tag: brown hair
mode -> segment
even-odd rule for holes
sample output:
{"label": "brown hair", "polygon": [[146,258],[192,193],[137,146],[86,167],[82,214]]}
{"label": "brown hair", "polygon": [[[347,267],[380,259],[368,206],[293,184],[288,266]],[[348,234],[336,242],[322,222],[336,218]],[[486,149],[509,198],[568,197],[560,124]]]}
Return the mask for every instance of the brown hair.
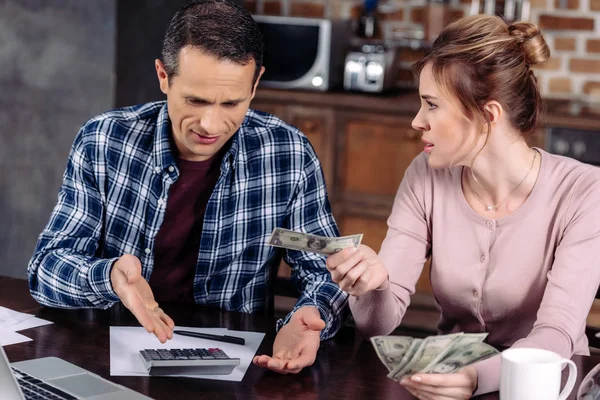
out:
{"label": "brown hair", "polygon": [[550,51],[538,27],[530,22],[518,22],[508,26],[500,17],[478,15],[463,18],[447,26],[440,34],[424,57],[413,66],[417,78],[425,66],[431,64],[435,82],[457,98],[466,117],[471,119],[480,114],[488,123],[488,135],[491,128],[483,106],[487,102],[493,99],[502,105],[512,125],[524,135],[532,134],[538,125],[542,111],[542,103],[537,82],[531,67],[544,62],[550,57]]}

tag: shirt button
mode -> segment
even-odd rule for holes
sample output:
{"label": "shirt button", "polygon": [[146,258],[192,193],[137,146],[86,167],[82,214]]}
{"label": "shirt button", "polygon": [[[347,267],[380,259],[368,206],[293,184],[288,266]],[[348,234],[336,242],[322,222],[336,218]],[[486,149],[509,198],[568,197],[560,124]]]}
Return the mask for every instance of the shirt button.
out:
{"label": "shirt button", "polygon": [[160,174],[161,172],[161,171],[160,167],[156,166],[158,167],[155,167],[154,171],[156,174]]}
{"label": "shirt button", "polygon": [[146,248],[145,251],[145,252],[148,256],[151,252],[151,249],[150,248]]}
{"label": "shirt button", "polygon": [[158,198],[158,203],[159,205],[163,205],[164,201],[161,197],[159,200]]}
{"label": "shirt button", "polygon": [[169,166],[168,169],[169,172],[174,172],[175,168],[173,166]]}
{"label": "shirt button", "polygon": [[486,222],[486,226],[488,227],[492,227],[493,225],[493,221],[489,220],[487,221]]}
{"label": "shirt button", "polygon": [[486,256],[484,255],[483,254],[480,258],[480,260],[482,263],[486,261]]}
{"label": "shirt button", "polygon": [[474,290],[473,292],[473,296],[476,298],[480,297],[479,296],[479,294],[477,290]]}

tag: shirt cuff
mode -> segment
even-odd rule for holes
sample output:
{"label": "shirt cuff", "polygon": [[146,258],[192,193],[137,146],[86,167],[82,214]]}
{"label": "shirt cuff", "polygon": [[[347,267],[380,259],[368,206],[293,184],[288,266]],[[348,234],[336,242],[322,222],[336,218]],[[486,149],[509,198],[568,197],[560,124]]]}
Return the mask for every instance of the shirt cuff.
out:
{"label": "shirt cuff", "polygon": [[475,363],[472,366],[476,369],[478,378],[477,388],[473,395],[475,396],[499,390],[501,365],[501,355],[497,353],[497,355]]}
{"label": "shirt cuff", "polygon": [[276,324],[276,332],[277,332],[290,321],[293,315],[296,311],[302,307],[308,306],[317,308],[319,312],[321,318],[325,323],[325,328],[321,331],[320,336],[321,340],[326,340],[332,337],[336,332],[331,332],[331,328],[334,323],[334,319],[332,313],[315,303],[308,299],[302,299],[297,302],[292,311],[288,313],[286,317],[278,320]]}
{"label": "shirt cuff", "polygon": [[120,299],[114,290],[111,282],[110,275],[113,264],[119,259],[117,258],[110,259],[99,259],[90,263],[87,273],[87,280],[90,289],[96,297],[104,302],[118,302]]}

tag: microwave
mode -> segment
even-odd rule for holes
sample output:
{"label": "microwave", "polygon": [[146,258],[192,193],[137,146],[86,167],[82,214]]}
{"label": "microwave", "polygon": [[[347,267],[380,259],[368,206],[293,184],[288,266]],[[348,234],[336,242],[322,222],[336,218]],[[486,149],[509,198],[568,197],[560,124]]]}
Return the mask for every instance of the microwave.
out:
{"label": "microwave", "polygon": [[262,34],[265,46],[263,63],[265,71],[258,86],[268,88],[295,89],[304,89],[322,91],[341,88],[343,83],[345,56],[349,49],[352,32],[351,21],[288,17],[254,15]]}

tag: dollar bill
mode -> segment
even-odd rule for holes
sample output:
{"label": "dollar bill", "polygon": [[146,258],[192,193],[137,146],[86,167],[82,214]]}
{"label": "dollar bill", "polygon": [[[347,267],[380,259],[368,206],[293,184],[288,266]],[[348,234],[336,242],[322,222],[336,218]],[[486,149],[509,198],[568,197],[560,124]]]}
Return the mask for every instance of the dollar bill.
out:
{"label": "dollar bill", "polygon": [[419,372],[425,373],[430,372],[433,367],[441,362],[445,359],[451,356],[457,351],[471,343],[482,342],[487,337],[488,333],[467,333],[459,336],[448,346],[430,362],[431,363]]}
{"label": "dollar bill", "polygon": [[462,333],[457,333],[453,334],[436,336],[430,336],[423,340],[418,350],[408,364],[393,374],[392,379],[399,381],[402,377],[411,375],[415,373],[419,372],[425,368],[434,360],[437,355],[442,353],[451,343],[457,339]]}
{"label": "dollar bill", "polygon": [[499,353],[495,348],[486,343],[480,342],[474,342],[467,345],[455,352],[450,356],[430,368],[429,373],[452,373],[457,371],[464,367],[477,361],[480,361]]}
{"label": "dollar bill", "polygon": [[419,350],[423,339],[414,338],[412,342],[405,354],[404,354],[400,363],[394,367],[394,369],[389,372],[387,376],[392,379],[396,379],[393,377],[398,374],[398,372],[402,370],[412,359]]}
{"label": "dollar bill", "polygon": [[390,372],[393,370],[395,366],[399,365],[404,355],[407,351],[413,341],[413,338],[404,336],[375,336],[370,339],[379,358]]}
{"label": "dollar bill", "polygon": [[432,336],[425,339],[419,339],[402,336],[377,336],[370,339],[378,356],[389,371],[388,377],[398,381],[405,377],[418,372],[427,373],[453,373],[470,364],[487,358],[499,353],[495,348],[483,342],[488,334],[484,333],[471,333],[465,334],[461,332],[453,334],[438,336]]}
{"label": "dollar bill", "polygon": [[330,255],[338,252],[347,247],[356,247],[361,243],[363,234],[359,234],[342,237],[326,237],[300,232],[293,231],[282,228],[275,228],[270,237],[267,244],[271,246],[280,247],[293,250],[312,252],[326,255]]}

